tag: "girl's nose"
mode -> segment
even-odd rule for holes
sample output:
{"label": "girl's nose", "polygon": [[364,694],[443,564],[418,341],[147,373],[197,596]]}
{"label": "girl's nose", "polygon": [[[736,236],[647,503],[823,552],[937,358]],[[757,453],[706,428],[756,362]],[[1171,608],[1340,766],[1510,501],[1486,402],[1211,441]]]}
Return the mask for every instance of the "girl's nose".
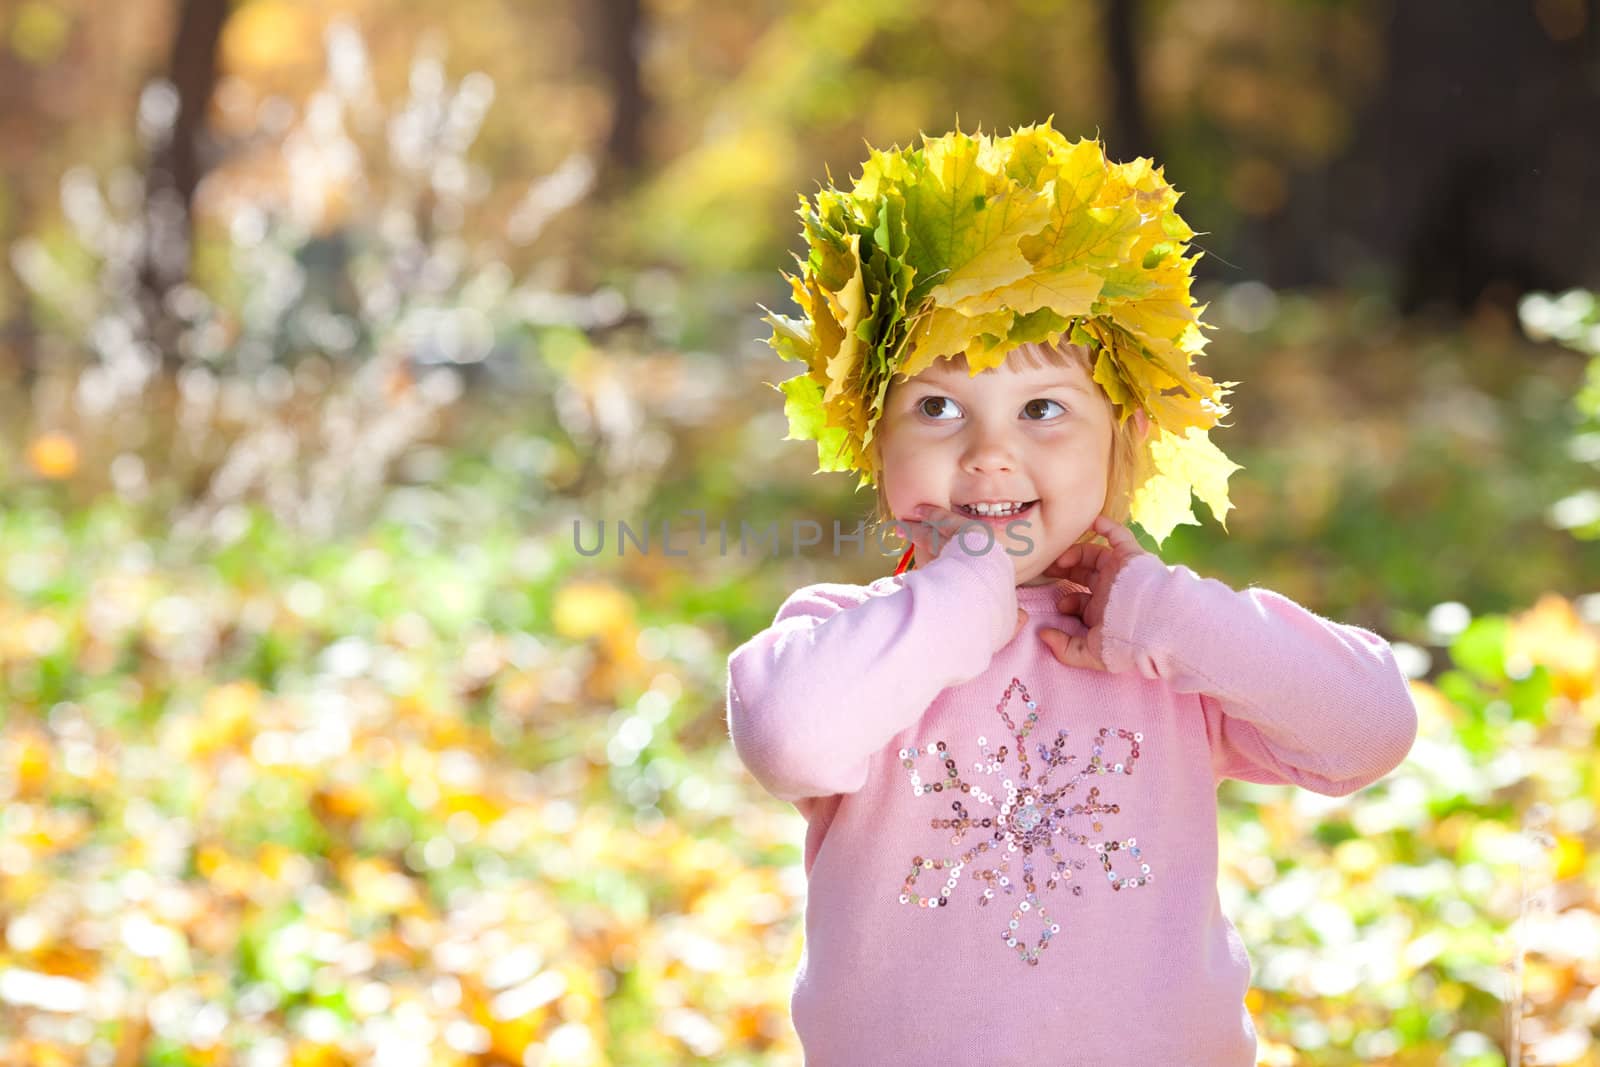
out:
{"label": "girl's nose", "polygon": [[963,468],[973,472],[1011,471],[1015,462],[1015,452],[1013,444],[1004,430],[980,426],[974,427],[970,443],[963,456]]}

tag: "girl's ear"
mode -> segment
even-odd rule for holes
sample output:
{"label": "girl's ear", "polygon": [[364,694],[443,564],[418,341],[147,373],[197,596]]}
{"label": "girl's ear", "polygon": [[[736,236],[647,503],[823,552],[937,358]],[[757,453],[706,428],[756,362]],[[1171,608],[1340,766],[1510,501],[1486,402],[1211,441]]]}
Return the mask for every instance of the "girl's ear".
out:
{"label": "girl's ear", "polygon": [[1135,408],[1132,416],[1138,430],[1141,438],[1148,437],[1149,429],[1149,420],[1147,415],[1143,408]]}

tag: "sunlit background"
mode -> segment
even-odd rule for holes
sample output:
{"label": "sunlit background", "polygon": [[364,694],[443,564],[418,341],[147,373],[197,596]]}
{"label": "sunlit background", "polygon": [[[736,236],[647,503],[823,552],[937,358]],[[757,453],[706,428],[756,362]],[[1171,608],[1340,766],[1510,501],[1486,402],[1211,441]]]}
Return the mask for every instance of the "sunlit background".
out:
{"label": "sunlit background", "polygon": [[[1422,732],[1403,767],[1355,797],[1225,782],[1222,898],[1256,964],[1249,999],[1264,1065],[1600,1065],[1599,723],[1600,719],[1600,241],[1600,9],[1584,0],[644,0],[406,3],[395,0],[0,0],[0,919],[0,1062],[9,1065],[799,1065],[787,1001],[801,946],[803,821],[746,776],[725,736],[724,660],[799,584],[887,575],[894,557],[718,546],[717,523],[852,525],[872,508],[849,477],[815,475],[815,446],[789,440],[775,383],[795,372],[766,349],[758,304],[785,308],[798,193],[854,175],[866,151],[954,128],[1000,132],[1050,117],[1070,137],[1101,135],[1112,158],[1157,157],[1204,252],[1194,293],[1214,323],[1203,372],[1240,383],[1217,441],[1239,463],[1227,525],[1180,526],[1160,553],[1239,587],[1258,583],[1392,640],[1413,683]],[[650,551],[617,551],[616,521],[656,531]],[[576,552],[572,529],[607,520],[601,554]]]}

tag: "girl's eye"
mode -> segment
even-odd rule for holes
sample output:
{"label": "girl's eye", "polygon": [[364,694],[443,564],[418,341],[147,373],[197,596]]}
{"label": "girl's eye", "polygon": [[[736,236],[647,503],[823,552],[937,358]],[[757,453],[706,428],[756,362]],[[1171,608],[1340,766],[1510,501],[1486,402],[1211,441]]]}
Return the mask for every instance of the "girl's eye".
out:
{"label": "girl's eye", "polygon": [[960,410],[951,398],[939,396],[929,396],[920,401],[918,406],[921,413],[931,418],[943,421],[948,421],[941,417],[948,414],[959,416]]}
{"label": "girl's eye", "polygon": [[1057,401],[1049,399],[1039,398],[1029,401],[1024,408],[1024,412],[1029,414],[1030,419],[1036,415],[1038,419],[1046,419],[1054,416],[1046,414],[1038,414],[1040,405],[1053,405],[1065,412],[1065,407]]}

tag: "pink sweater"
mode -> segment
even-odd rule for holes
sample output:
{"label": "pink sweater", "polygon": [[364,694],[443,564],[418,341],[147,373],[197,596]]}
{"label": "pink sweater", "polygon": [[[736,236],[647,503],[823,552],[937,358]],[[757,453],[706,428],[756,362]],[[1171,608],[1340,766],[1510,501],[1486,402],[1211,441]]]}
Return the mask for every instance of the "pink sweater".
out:
{"label": "pink sweater", "polygon": [[[1053,586],[1017,586],[1003,546],[975,555],[954,543],[927,566],[863,586],[823,583],[798,590],[782,605],[773,623],[729,656],[728,719],[733,747],[757,781],[807,819],[805,940],[790,1009],[809,1067],[922,1063],[1253,1067],[1257,1038],[1244,1000],[1253,968],[1219,900],[1216,786],[1222,778],[1294,784],[1332,797],[1351,793],[1386,775],[1407,756],[1418,727],[1408,685],[1382,637],[1323,619],[1273,591],[1239,591],[1153,556],[1138,557],[1121,572],[1106,603],[1103,672],[1062,666],[1035,635],[1042,626],[1083,633],[1082,621],[1058,613]],[[1031,620],[1013,640],[1019,604]]]}

